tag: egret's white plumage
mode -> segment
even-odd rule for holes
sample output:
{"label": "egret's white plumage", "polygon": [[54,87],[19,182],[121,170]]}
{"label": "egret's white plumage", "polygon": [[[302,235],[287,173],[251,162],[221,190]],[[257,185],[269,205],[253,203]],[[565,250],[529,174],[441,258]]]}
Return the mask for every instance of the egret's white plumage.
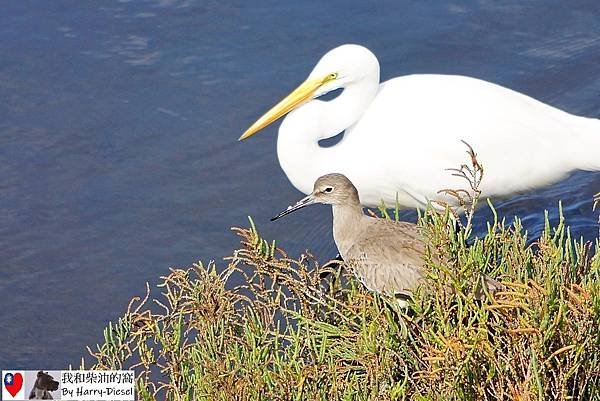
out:
{"label": "egret's white plumage", "polygon": [[[288,112],[280,127],[277,148],[280,164],[293,185],[304,193],[310,193],[314,182],[320,176],[333,172],[345,174],[357,187],[363,204],[369,206],[379,205],[382,200],[391,205],[398,201],[402,207],[424,207],[429,200],[454,201],[439,195],[439,189],[464,187],[464,183],[446,170],[459,165],[465,160],[464,140],[474,148],[486,172],[481,187],[483,197],[506,196],[549,184],[560,179],[574,169],[600,170],[600,120],[576,116],[545,104],[518,92],[481,80],[464,76],[423,74],[398,77],[379,84],[379,62],[368,49],[357,45],[344,45],[330,51],[320,60],[304,83],[285,99],[268,112],[243,134],[241,139],[249,137]],[[345,134],[340,143],[328,148],[319,147],[318,140],[337,135],[344,130]],[[315,98],[338,88],[344,88],[343,92],[332,101],[320,101]]]}

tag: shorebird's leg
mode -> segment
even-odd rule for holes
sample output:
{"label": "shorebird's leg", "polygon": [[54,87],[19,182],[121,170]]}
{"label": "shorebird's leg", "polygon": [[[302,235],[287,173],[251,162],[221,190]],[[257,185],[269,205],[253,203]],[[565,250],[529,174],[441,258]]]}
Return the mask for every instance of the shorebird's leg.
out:
{"label": "shorebird's leg", "polygon": [[340,274],[344,264],[344,262],[339,253],[338,253],[335,258],[331,260],[322,266],[321,267],[322,271],[319,272],[319,279],[325,281],[324,286],[324,291],[330,293],[333,289],[335,292],[335,288],[340,286]]}
{"label": "shorebird's leg", "polygon": [[401,309],[405,309],[408,308],[409,302],[412,298],[411,294],[405,291],[401,291],[394,294],[395,301],[396,299],[397,304]]}
{"label": "shorebird's leg", "polygon": [[319,277],[322,279],[325,279],[335,271],[340,271],[343,266],[343,262],[344,262],[340,254],[338,253],[335,257],[326,264],[330,269],[320,273]]}
{"label": "shorebird's leg", "polygon": [[413,316],[414,312],[409,306],[410,302],[412,299],[410,292],[405,291],[401,291],[396,293],[392,296],[386,296],[385,299],[386,299],[385,304],[387,309],[392,313],[394,321],[399,324],[403,324],[404,319],[401,317],[404,315]]}

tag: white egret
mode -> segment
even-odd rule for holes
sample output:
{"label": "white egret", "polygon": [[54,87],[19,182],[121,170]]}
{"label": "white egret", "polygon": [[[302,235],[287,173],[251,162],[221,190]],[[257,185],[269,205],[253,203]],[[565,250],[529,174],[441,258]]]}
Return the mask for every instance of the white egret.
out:
{"label": "white egret", "polygon": [[[378,59],[363,46],[347,44],[328,51],[316,65],[306,81],[254,123],[239,139],[246,139],[287,113],[279,129],[277,149],[280,164],[292,184],[303,193],[309,194],[316,179],[324,174],[336,172],[346,175],[355,185],[365,206],[377,206],[382,200],[392,206],[397,200],[402,207],[423,208],[431,200],[443,200],[452,204],[456,200],[438,194],[440,189],[464,187],[464,182],[450,174],[446,169],[459,166],[465,159],[463,140],[473,147],[485,169],[485,174],[481,187],[483,197],[506,196],[546,185],[561,179],[571,170],[600,170],[600,120],[576,116],[545,104],[528,96],[492,83],[466,76],[421,74],[397,77],[380,84]],[[332,147],[324,148],[317,144],[319,140],[337,135],[345,131],[343,139]],[[331,101],[322,101],[315,98],[342,87],[344,92]]]}

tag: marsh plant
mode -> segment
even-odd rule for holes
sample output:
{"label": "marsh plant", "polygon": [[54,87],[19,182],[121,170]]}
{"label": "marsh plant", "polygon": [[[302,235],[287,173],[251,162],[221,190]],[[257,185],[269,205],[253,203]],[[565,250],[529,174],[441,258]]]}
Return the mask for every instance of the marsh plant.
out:
{"label": "marsh plant", "polygon": [[[133,299],[123,316],[104,330],[104,342],[90,350],[95,369],[136,369],[138,399],[204,400],[600,400],[600,258],[596,252],[599,244],[573,240],[563,218],[552,228],[547,217],[543,236],[531,242],[517,217],[510,224],[495,217],[483,237],[472,237],[470,226],[478,199],[477,184],[469,192],[457,191],[456,195],[464,197],[467,223],[449,224],[453,212],[428,210],[418,218],[431,252],[444,256],[444,263],[435,265],[429,257],[427,286],[435,291],[416,291],[407,309],[398,308],[395,302],[367,291],[334,261],[322,265],[308,253],[291,258],[273,242],[262,238],[252,221],[249,228],[233,228],[241,240],[239,249],[221,263],[198,263],[187,269],[172,269],[158,287],[159,295],[148,288],[145,297]],[[501,281],[507,287],[484,303],[475,300],[472,276],[481,271]],[[457,174],[484,174],[473,152],[473,162],[453,172]],[[382,218],[391,217],[384,207]]]}

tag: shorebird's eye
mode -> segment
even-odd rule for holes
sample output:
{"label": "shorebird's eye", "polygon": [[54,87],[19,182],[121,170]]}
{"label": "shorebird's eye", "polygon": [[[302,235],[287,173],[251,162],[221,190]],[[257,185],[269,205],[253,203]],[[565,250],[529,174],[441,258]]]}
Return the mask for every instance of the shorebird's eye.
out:
{"label": "shorebird's eye", "polygon": [[332,192],[334,188],[332,187],[327,187],[322,191],[326,193],[330,193]]}

